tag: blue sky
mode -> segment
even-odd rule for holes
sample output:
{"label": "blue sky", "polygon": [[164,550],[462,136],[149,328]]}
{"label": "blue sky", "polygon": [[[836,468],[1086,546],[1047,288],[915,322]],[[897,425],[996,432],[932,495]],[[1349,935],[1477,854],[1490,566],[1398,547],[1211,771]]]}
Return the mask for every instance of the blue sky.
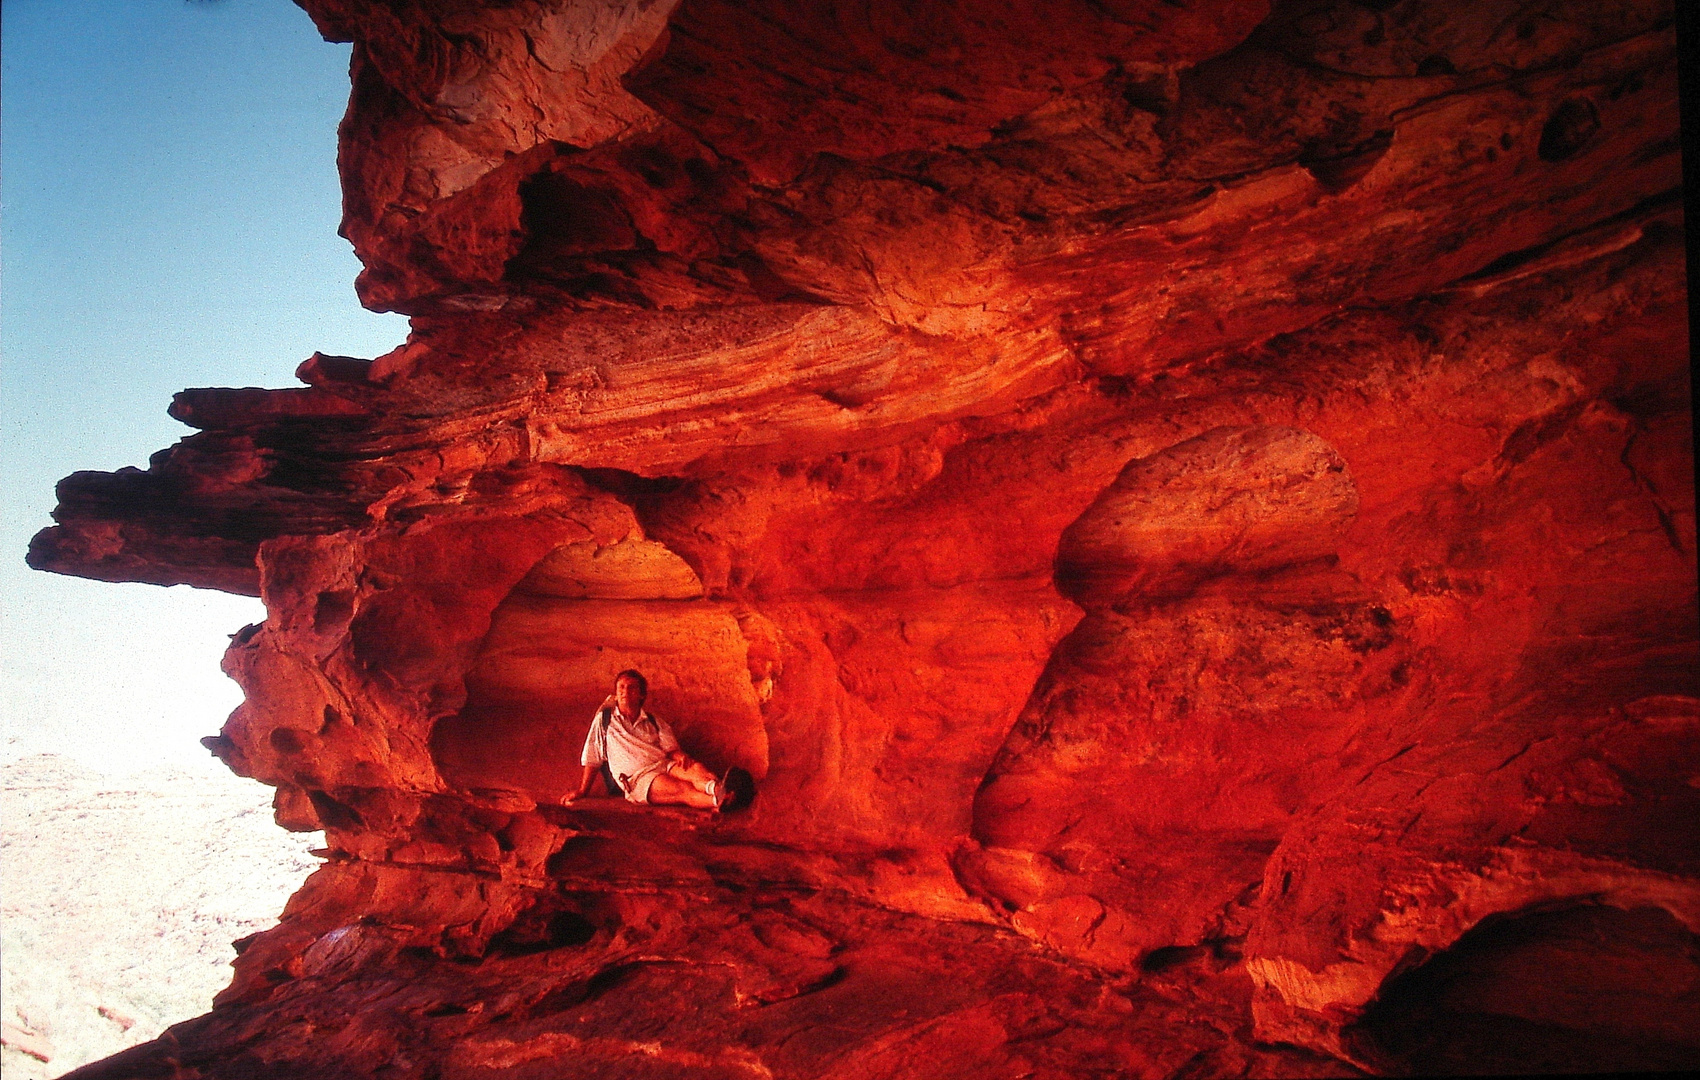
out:
{"label": "blue sky", "polygon": [[304,13],[286,0],[6,0],[0,15],[0,571],[0,757],[55,749],[103,769],[125,771],[162,762],[214,768],[197,737],[215,732],[241,696],[217,666],[229,634],[264,615],[257,600],[189,589],[96,583],[30,571],[22,562],[30,535],[50,523],[54,482],[72,471],[146,465],[148,455],[191,433],[164,413],[173,393],[187,386],[289,386],[295,366],[315,350],[371,357],[402,341],[407,321],[361,310],[351,286],[359,265],[336,231],[341,199],[335,170],[335,130],[347,100],[349,46],[324,43]]}

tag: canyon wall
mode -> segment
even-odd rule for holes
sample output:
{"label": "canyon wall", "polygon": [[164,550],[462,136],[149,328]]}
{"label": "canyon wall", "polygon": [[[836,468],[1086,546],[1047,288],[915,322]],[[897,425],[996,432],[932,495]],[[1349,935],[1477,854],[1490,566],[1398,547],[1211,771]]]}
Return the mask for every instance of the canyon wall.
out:
{"label": "canyon wall", "polygon": [[[408,343],[375,361],[315,354],[292,389],[187,389],[170,411],[197,431],[138,470],[69,476],[31,565],[106,580],[189,584],[262,596],[268,618],[236,634],[224,664],[247,698],[209,748],[238,773],[274,787],[279,825],[327,834],[324,862],[270,930],[246,940],[215,1010],[84,1075],[281,1077],[1329,1075],[1689,1067],[1700,1063],[1700,632],[1675,28],[1668,1],[829,3],[670,0],[300,0],[326,38],[355,45],[339,158],[363,304],[413,317]],[[722,817],[593,798],[566,806],[589,719],[619,669],[640,667],[689,753],[758,777],[754,806]]]}

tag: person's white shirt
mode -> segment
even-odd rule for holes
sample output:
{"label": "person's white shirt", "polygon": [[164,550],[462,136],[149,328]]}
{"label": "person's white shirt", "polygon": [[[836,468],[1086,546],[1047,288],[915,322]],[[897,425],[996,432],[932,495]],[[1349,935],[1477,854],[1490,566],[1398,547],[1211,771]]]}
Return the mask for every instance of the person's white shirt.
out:
{"label": "person's white shirt", "polygon": [[[643,709],[635,721],[625,716],[615,704],[605,704],[593,717],[581,757],[581,765],[594,768],[606,763],[614,776],[625,787],[645,772],[658,769],[680,746],[670,727]],[[602,719],[605,713],[608,718],[605,724]]]}

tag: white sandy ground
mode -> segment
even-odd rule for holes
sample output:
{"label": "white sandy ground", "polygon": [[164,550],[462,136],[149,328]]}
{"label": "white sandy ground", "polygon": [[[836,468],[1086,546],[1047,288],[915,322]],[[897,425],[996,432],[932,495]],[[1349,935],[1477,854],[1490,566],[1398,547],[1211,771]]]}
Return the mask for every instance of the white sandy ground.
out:
{"label": "white sandy ground", "polygon": [[0,1069],[6,1080],[47,1079],[155,1036],[169,1025],[203,1013],[230,979],[231,941],[273,925],[286,900],[318,862],[307,849],[323,845],[322,834],[290,835],[271,821],[270,789],[212,767],[201,773],[162,765],[121,776],[104,775],[59,755],[40,754],[0,763],[0,1016],[7,1040],[51,1052],[46,1063],[9,1045],[0,1050]]}

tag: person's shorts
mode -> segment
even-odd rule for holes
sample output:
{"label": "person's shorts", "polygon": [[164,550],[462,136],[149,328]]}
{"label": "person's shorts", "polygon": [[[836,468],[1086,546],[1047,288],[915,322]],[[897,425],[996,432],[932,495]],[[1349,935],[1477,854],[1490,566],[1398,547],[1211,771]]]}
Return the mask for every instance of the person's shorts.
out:
{"label": "person's shorts", "polygon": [[647,804],[650,788],[655,778],[668,770],[668,761],[664,759],[639,771],[636,775],[621,778],[627,800],[634,803]]}

